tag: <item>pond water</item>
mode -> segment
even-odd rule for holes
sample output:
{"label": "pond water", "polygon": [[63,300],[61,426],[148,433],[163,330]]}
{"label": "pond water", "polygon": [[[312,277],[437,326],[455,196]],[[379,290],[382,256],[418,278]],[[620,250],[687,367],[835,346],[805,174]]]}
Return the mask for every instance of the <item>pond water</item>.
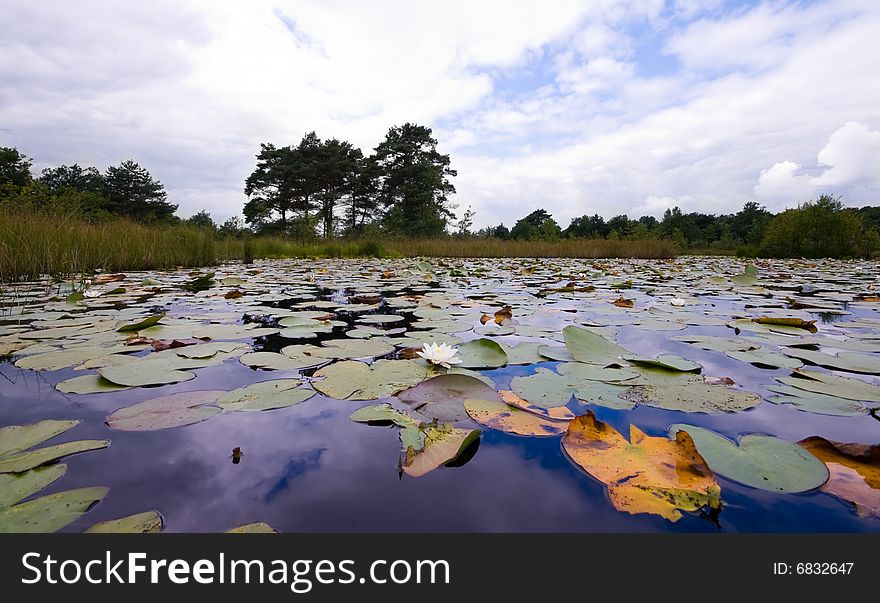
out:
{"label": "pond water", "polygon": [[[3,289],[0,341],[0,426],[29,425],[52,419],[80,422],[51,439],[37,440],[33,449],[77,440],[111,440],[108,447],[49,460],[67,465],[64,475],[16,503],[84,487],[106,486],[108,493],[55,527],[66,532],[81,532],[97,523],[155,509],[166,532],[215,532],[262,521],[283,532],[625,532],[880,531],[880,492],[877,488],[880,430],[873,390],[852,394],[849,381],[830,381],[824,395],[798,386],[830,374],[880,390],[875,366],[880,360],[880,268],[876,262],[758,261],[753,269],[733,258],[682,257],[676,260],[283,260],[213,267],[211,280],[188,271],[114,274],[88,283],[27,283]],[[747,471],[763,476],[769,487],[752,487],[742,474],[724,468],[737,449],[714,451],[694,437],[720,488],[720,505],[678,510],[675,519],[614,499],[605,468],[620,459],[589,459],[563,444],[567,422],[551,438],[517,435],[462,415],[437,421],[480,434],[419,478],[402,470],[418,451],[402,452],[400,426],[353,421],[349,416],[359,408],[387,403],[430,426],[432,405],[406,404],[407,391],[445,371],[404,351],[434,341],[460,345],[480,339],[497,342],[505,353],[524,341],[549,346],[498,367],[493,344],[466,354],[461,378],[532,403],[532,418],[558,406],[526,397],[545,382],[527,380],[549,374],[548,391],[559,389],[560,376],[586,354],[596,371],[625,370],[638,374],[616,383],[606,372],[577,397],[562,387],[567,408],[629,438],[632,424],[650,437],[666,438],[674,423],[702,427],[735,441],[744,434],[767,434],[792,445],[815,436],[835,445],[841,459],[818,453],[788,465],[773,455],[756,456]],[[117,410],[187,390],[228,392],[255,382],[297,378],[296,390],[352,391],[352,399],[334,399],[321,392],[271,410],[223,409],[166,429],[140,430],[107,419]],[[329,366],[375,361],[369,353],[420,369],[421,376],[377,378]],[[180,351],[208,342],[235,342],[209,358],[175,367]],[[640,393],[640,403],[589,397],[595,384]],[[667,353],[700,366],[684,371],[661,370],[644,361]],[[627,353],[596,352],[594,340],[574,341],[583,330],[615,343]],[[767,355],[759,366],[736,357],[737,350]],[[806,486],[773,491],[779,474]],[[328,341],[344,341],[336,359],[321,355]],[[634,453],[639,464],[664,463],[649,450]],[[769,401],[781,384],[796,404]],[[93,374],[88,391],[61,384]],[[164,359],[158,369],[136,363],[155,354]],[[170,383],[169,371],[191,372],[195,377]],[[377,394],[357,400],[368,379]],[[0,440],[0,462],[22,452],[5,450]],[[817,481],[803,476],[817,467],[826,474]],[[148,383],[123,389],[126,380],[139,377]],[[677,403],[664,398],[663,391],[679,391]],[[273,371],[246,365],[279,363]],[[799,326],[784,324],[788,318],[804,319]],[[662,500],[667,489],[648,492]],[[164,349],[174,340],[189,345]],[[285,357],[307,366],[284,365]],[[737,392],[735,404],[723,394]],[[727,377],[733,385],[710,380]]]}

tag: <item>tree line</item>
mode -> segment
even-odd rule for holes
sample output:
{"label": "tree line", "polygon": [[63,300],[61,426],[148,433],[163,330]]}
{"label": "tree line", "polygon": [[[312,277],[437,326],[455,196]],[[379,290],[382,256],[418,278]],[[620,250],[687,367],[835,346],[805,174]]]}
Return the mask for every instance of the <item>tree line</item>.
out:
{"label": "tree line", "polygon": [[117,216],[152,224],[184,223],[225,236],[269,235],[306,240],[317,238],[429,238],[447,236],[527,240],[592,239],[672,239],[681,252],[736,252],[740,254],[785,257],[871,257],[880,251],[880,207],[846,208],[840,198],[826,194],[775,215],[756,202],[747,202],[739,212],[719,215],[696,212],[684,213],[677,206],[666,210],[662,217],[617,215],[608,220],[597,214],[576,217],[563,229],[546,209],[536,209],[507,227],[503,223],[473,231],[475,213],[470,207],[456,220],[449,197],[455,192],[450,156],[440,153],[430,128],[410,123],[390,128],[382,142],[368,155],[347,141],[336,139],[321,140],[314,131],[306,134],[298,144],[283,146],[263,142],[256,156],[256,167],[244,182],[245,202],[242,218],[235,216],[218,225],[205,210],[183,220],[175,215],[178,206],[168,201],[164,185],[131,159],[102,171],[76,164],[47,168],[38,176],[32,175],[32,159],[13,148],[0,147],[0,202],[20,208],[73,210],[93,221]]}

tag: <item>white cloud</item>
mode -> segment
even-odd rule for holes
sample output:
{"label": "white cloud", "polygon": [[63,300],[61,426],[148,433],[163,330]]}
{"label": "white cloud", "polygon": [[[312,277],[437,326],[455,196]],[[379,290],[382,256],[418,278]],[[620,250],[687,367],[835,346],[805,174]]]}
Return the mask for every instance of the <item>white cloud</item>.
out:
{"label": "white cloud", "polygon": [[205,207],[220,219],[239,212],[245,200],[242,189],[261,142],[294,143],[306,132],[345,138],[369,152],[390,126],[410,120],[430,124],[458,171],[456,204],[475,207],[477,226],[513,220],[540,206],[552,212],[563,226],[577,214],[662,213],[664,202],[692,211],[729,212],[759,194],[791,202],[807,190],[831,188],[850,202],[879,202],[875,180],[880,108],[880,51],[875,43],[880,21],[880,8],[874,0],[762,3],[752,9],[691,1],[558,0],[550,10],[535,3],[500,0],[437,2],[271,1],[220,3],[196,0],[173,2],[35,2],[14,0],[4,3],[4,35],[0,40],[0,144],[13,145],[38,158],[38,167],[61,163],[107,165],[133,156],[164,182],[185,216]]}
{"label": "white cloud", "polygon": [[818,154],[818,164],[829,167],[811,181],[818,186],[836,186],[865,183],[880,188],[880,131],[870,131],[866,125],[856,122],[849,122],[832,134],[827,143]]}
{"label": "white cloud", "polygon": [[810,199],[815,189],[807,175],[803,173],[800,165],[790,161],[784,161],[775,164],[771,167],[761,171],[757,183],[754,188],[754,193],[757,199],[766,203],[773,211],[785,207],[792,207],[803,201]]}

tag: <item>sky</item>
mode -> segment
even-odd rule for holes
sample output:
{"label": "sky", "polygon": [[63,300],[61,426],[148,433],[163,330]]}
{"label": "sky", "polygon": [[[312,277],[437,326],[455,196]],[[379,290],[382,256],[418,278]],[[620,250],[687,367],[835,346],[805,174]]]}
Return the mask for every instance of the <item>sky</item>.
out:
{"label": "sky", "polygon": [[666,208],[726,214],[755,199],[774,212],[828,192],[850,205],[880,204],[880,5],[877,0],[792,1],[656,0],[555,0],[547,2],[508,0],[328,0],[223,2],[195,0],[110,1],[4,0],[0,40],[0,146],[14,146],[34,159],[35,170],[64,163],[106,167],[131,157],[162,182],[183,218],[205,209],[219,222],[242,211],[244,180],[254,168],[260,143],[296,144],[306,132],[349,140],[369,154],[391,126],[412,122],[430,126],[457,173],[456,214],[473,207],[476,227],[513,222],[536,208],[546,208],[564,228],[574,216],[662,215]]}

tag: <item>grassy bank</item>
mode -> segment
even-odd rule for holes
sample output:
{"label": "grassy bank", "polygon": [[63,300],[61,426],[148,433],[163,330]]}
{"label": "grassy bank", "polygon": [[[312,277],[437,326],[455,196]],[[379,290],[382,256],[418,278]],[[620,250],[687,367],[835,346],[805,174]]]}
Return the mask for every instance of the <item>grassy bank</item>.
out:
{"label": "grassy bank", "polygon": [[470,238],[465,239],[447,238],[424,240],[358,241],[338,241],[307,243],[273,237],[251,237],[240,239],[218,239],[211,231],[187,226],[147,226],[122,219],[94,224],[70,214],[27,212],[8,208],[0,208],[0,282],[23,279],[34,279],[44,275],[63,277],[87,273],[97,269],[108,271],[143,270],[207,266],[231,260],[302,257],[405,257],[428,256],[451,257],[578,257],[590,258],[611,257],[668,258],[675,255],[672,242],[660,240],[598,240],[510,241]]}

